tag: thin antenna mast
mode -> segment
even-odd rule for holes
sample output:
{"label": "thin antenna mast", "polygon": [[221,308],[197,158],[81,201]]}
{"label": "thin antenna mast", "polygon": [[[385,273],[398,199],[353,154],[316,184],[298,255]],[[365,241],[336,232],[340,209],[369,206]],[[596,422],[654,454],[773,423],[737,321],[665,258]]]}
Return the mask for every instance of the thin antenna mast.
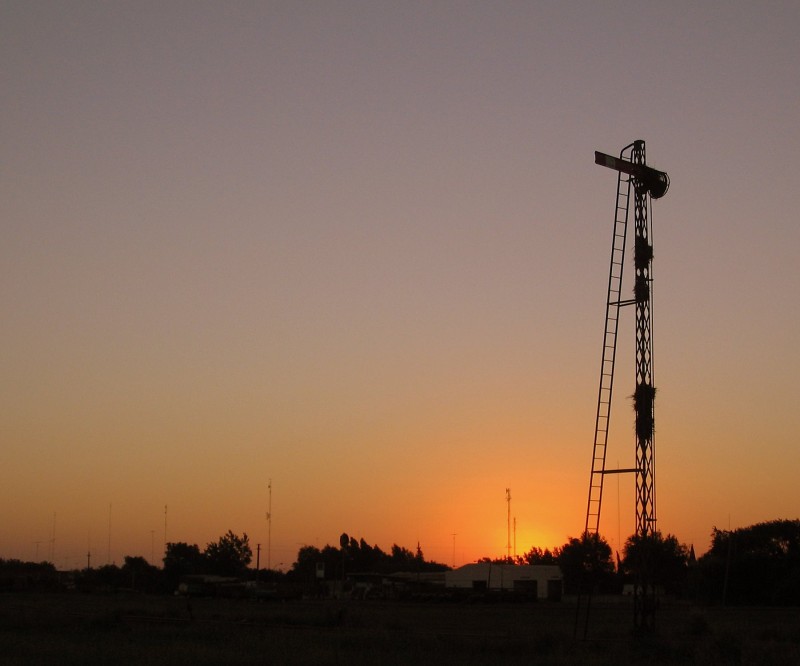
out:
{"label": "thin antenna mast", "polygon": [[56,531],[56,511],[53,514],[53,520],[51,537],[50,544],[50,559],[53,565],[55,565],[55,553]]}
{"label": "thin antenna mast", "polygon": [[109,503],[108,526],[107,554],[107,564],[111,564],[111,527],[112,507],[112,503]]}
{"label": "thin antenna mast", "polygon": [[268,529],[267,562],[267,570],[271,570],[271,529],[272,513],[271,508],[272,498],[272,494],[271,477],[268,483],[268,498],[268,511],[267,513]]}
{"label": "thin antenna mast", "polygon": [[510,488],[506,488],[507,514],[507,561],[511,561],[511,499]]}

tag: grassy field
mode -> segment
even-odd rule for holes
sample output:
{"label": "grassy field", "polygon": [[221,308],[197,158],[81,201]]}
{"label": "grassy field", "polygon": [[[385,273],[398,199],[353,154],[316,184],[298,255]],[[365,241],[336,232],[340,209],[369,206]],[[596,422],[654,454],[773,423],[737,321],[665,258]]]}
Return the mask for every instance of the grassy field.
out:
{"label": "grassy field", "polygon": [[595,601],[587,640],[573,640],[575,605],[568,598],[559,603],[414,603],[309,601],[257,603],[243,600],[107,595],[10,593],[0,596],[0,642],[3,664],[213,664],[416,664],[697,664],[800,664],[800,609],[696,608],[685,604],[663,603],[658,615],[658,632],[645,639],[631,637],[632,617],[628,603]]}

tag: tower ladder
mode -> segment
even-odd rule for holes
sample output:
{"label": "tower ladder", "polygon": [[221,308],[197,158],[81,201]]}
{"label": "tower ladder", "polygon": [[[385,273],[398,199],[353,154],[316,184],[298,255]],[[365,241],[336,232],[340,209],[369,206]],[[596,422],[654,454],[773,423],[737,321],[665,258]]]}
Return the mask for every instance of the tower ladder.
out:
{"label": "tower ladder", "polygon": [[[620,306],[631,304],[631,301],[621,301],[621,294],[629,212],[632,177],[620,171],[618,178],[615,215],[609,275],[603,347],[597,406],[590,481],[584,535],[588,537],[598,533],[603,492],[603,488],[611,411]],[[621,151],[620,159],[633,147],[632,143]]]}

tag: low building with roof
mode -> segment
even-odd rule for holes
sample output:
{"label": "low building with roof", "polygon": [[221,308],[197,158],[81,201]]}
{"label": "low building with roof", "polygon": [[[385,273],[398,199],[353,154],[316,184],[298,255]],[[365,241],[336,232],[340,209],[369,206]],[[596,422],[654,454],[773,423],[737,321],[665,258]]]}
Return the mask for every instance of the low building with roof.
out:
{"label": "low building with roof", "polygon": [[537,599],[561,600],[563,585],[563,578],[560,568],[556,565],[522,565],[487,562],[479,562],[464,565],[454,570],[445,572],[445,586],[450,589],[471,590],[476,593],[503,592],[511,592]]}

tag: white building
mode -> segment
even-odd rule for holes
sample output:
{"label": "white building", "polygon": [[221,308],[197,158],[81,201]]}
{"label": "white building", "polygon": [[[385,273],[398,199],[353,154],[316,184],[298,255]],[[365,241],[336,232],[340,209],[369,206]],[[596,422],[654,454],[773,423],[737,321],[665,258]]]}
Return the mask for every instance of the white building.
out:
{"label": "white building", "polygon": [[506,591],[526,594],[541,599],[560,600],[562,591],[563,579],[560,568],[556,565],[521,565],[481,562],[466,565],[445,573],[445,584],[447,588],[471,589],[476,592],[497,591]]}

